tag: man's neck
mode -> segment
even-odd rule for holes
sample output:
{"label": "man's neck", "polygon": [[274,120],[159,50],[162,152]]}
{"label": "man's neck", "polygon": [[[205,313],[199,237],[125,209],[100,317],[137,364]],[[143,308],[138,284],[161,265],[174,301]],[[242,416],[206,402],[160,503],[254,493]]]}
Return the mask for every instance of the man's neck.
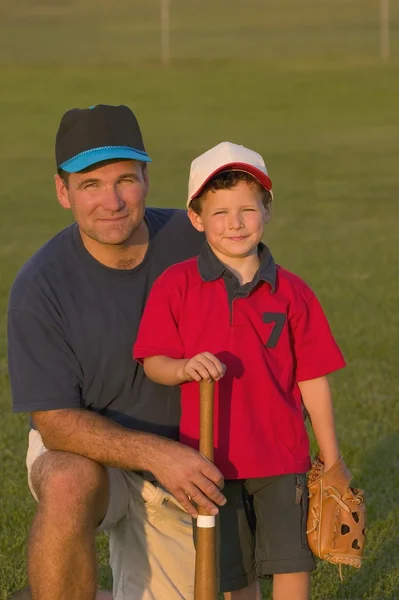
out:
{"label": "man's neck", "polygon": [[143,261],[149,245],[149,233],[147,225],[143,219],[139,228],[132,235],[128,241],[120,245],[114,245],[104,244],[92,239],[80,230],[82,241],[86,249],[97,261],[106,266],[114,269],[125,270],[129,270],[135,268]]}

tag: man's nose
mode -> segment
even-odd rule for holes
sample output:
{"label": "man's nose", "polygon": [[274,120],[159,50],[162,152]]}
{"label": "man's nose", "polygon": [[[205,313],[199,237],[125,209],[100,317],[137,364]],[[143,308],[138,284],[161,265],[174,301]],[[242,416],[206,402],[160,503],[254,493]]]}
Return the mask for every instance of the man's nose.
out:
{"label": "man's nose", "polygon": [[104,209],[109,211],[116,212],[120,210],[124,207],[124,202],[120,195],[118,194],[118,190],[114,188],[110,188],[105,194],[102,204]]}

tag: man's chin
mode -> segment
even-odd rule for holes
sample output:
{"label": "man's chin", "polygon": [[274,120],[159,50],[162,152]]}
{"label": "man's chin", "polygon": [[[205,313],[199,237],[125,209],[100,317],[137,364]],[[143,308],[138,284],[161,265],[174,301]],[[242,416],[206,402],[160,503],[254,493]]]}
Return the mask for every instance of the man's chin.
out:
{"label": "man's chin", "polygon": [[99,235],[93,238],[94,240],[103,245],[114,246],[128,246],[132,236],[132,234],[128,235]]}
{"label": "man's chin", "polygon": [[92,232],[89,236],[90,237],[97,242],[105,245],[120,246],[126,246],[131,240],[136,230],[132,227],[127,228],[125,227],[117,227],[113,227],[105,228],[99,228]]}

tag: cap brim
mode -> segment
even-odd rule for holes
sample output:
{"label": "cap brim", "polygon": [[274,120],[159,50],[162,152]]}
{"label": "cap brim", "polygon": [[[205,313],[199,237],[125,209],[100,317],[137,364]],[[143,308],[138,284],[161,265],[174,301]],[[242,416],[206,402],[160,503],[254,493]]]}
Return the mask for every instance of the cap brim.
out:
{"label": "cap brim", "polygon": [[147,153],[133,148],[121,146],[109,146],[92,149],[83,152],[60,164],[58,168],[70,173],[73,173],[81,171],[97,163],[108,160],[117,159],[127,159],[145,162],[152,162],[152,160],[147,154]]}
{"label": "cap brim", "polygon": [[264,172],[257,168],[251,165],[244,163],[235,162],[226,164],[220,167],[211,173],[201,185],[196,192],[194,192],[187,202],[187,209],[189,206],[190,202],[198,196],[209,181],[218,174],[224,171],[228,171],[233,170],[246,172],[253,176],[264,188],[272,194],[272,183],[270,178]]}

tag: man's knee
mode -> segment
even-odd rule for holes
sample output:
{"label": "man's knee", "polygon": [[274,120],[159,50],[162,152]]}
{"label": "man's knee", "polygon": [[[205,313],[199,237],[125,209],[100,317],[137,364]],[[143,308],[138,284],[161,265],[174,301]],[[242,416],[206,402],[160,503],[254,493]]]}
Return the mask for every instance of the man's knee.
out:
{"label": "man's knee", "polygon": [[101,465],[87,458],[67,452],[49,451],[39,457],[32,466],[31,477],[32,485],[39,499],[40,503],[45,505],[47,509],[53,508],[58,513],[71,511],[77,518],[82,513],[89,511],[97,523],[101,521],[106,512],[109,495],[107,470]]}
{"label": "man's knee", "polygon": [[[10,597],[9,600],[32,600],[32,598],[31,593],[29,588],[26,588],[22,590],[18,592],[17,592]],[[99,590],[96,596],[96,600],[112,600],[112,593],[107,591]]]}

